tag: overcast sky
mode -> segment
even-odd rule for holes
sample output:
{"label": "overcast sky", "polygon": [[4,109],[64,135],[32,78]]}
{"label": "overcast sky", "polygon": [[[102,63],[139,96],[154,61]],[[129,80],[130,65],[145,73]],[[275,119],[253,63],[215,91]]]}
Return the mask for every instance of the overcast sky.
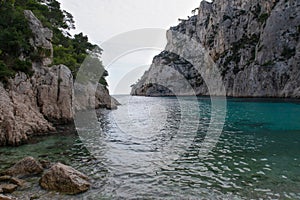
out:
{"label": "overcast sky", "polygon": [[[174,26],[178,24],[178,18],[186,18],[191,15],[191,10],[199,6],[201,0],[89,0],[85,1],[79,0],[58,0],[61,4],[62,8],[68,11],[74,16],[76,28],[76,32],[82,32],[90,37],[90,41],[99,45],[106,51],[102,44],[112,42],[121,35],[129,31],[148,28],[155,28],[167,30],[170,26]],[[134,83],[143,73],[148,68],[151,63],[153,56],[159,53],[161,48],[165,47],[165,31],[159,31],[155,35],[150,31],[148,35],[143,36],[146,40],[150,37],[156,37],[159,44],[152,45],[156,49],[142,49],[127,53],[118,59],[108,67],[109,74],[108,81],[111,93],[116,94],[128,94],[130,91],[130,85]],[[132,38],[130,35],[127,42],[131,42]],[[122,44],[118,44],[121,48]]]}

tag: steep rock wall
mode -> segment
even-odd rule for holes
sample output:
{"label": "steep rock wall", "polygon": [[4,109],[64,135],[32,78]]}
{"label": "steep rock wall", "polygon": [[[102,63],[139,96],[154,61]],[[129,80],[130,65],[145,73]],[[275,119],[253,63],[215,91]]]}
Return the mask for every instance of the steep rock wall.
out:
{"label": "steep rock wall", "polygon": [[[198,15],[191,17],[187,20],[183,20],[179,25],[170,29],[167,33],[168,43],[164,52],[155,57],[150,68],[137,83],[133,85],[131,95],[138,95],[157,96],[174,95],[167,87],[156,84],[158,79],[164,80],[164,85],[175,88],[184,87],[180,83],[183,78],[188,81],[197,95],[223,95],[215,91],[209,91],[206,83],[211,83],[215,77],[207,64],[198,68],[191,63],[197,63],[200,59],[186,59],[182,57],[183,53],[200,47],[205,49],[204,57],[208,56],[217,67],[225,88],[227,96],[240,97],[279,97],[300,98],[300,92],[300,22],[300,3],[296,0],[268,0],[264,1],[254,0],[247,1],[239,0],[216,0],[211,3],[202,0]],[[170,68],[178,71],[180,75],[170,76]],[[191,40],[198,42],[198,46],[188,45]],[[183,90],[177,91],[177,95],[190,93]],[[184,37],[178,37],[178,33],[184,35]]]}
{"label": "steep rock wall", "polygon": [[[51,42],[52,36],[52,31],[47,28],[44,28],[40,21],[35,17],[31,11],[25,11],[24,14],[28,21],[34,36],[30,42],[37,53],[41,54],[42,58],[39,62],[33,62],[33,68],[34,74],[30,77],[20,71],[13,79],[9,79],[5,86],[0,82],[0,146],[4,146],[8,145],[15,146],[26,143],[32,136],[48,134],[55,131],[53,124],[65,124],[73,121],[74,87],[73,77],[69,68],[63,65],[58,65],[49,67],[53,58],[53,50]],[[95,95],[96,99],[94,106],[112,109],[117,107],[117,101],[110,97],[109,93],[105,86],[100,85]]]}

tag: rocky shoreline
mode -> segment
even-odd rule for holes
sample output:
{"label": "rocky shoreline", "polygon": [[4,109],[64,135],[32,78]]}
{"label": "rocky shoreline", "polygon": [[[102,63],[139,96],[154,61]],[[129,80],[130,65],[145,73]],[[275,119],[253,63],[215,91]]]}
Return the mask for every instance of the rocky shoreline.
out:
{"label": "rocky shoreline", "polygon": [[[0,83],[0,146],[17,146],[28,142],[30,138],[40,135],[46,135],[55,131],[56,127],[52,124],[67,124],[73,121],[74,111],[78,106],[74,101],[74,78],[68,66],[60,65],[51,66],[53,55],[53,48],[51,43],[52,35],[52,31],[44,27],[41,22],[37,19],[31,11],[27,10],[23,12],[28,21],[33,34],[31,45],[40,52],[49,52],[48,54],[40,55],[44,57],[38,62],[33,62],[33,75],[29,76],[22,72],[17,73],[15,77],[8,80],[6,84]],[[99,84],[93,97],[95,108],[99,108],[116,109],[118,104],[116,100],[110,96],[107,87]],[[92,104],[90,101],[88,104]]]}
{"label": "rocky shoreline", "polygon": [[[17,162],[15,165],[14,165],[8,169],[3,172],[0,172],[0,200],[11,200],[18,199],[12,196],[15,191],[20,190],[26,190],[26,188],[30,188],[33,184],[37,184],[36,182],[32,182],[29,178],[39,179],[38,183],[42,189],[49,191],[53,191],[58,192],[62,194],[69,195],[73,195],[85,192],[90,188],[91,184],[88,177],[80,172],[69,166],[65,165],[61,163],[52,163],[48,161],[44,160],[37,161],[32,157],[27,157]],[[32,199],[36,199],[40,197],[34,196],[28,198]]]}
{"label": "rocky shoreline", "polygon": [[[76,110],[86,109],[92,106],[96,109],[102,108],[109,109],[116,109],[119,104],[117,100],[110,96],[109,92],[106,86],[97,82],[96,89],[87,84],[81,86],[83,95],[89,97],[89,99],[82,99],[87,102],[80,102],[80,95],[75,102],[75,87],[74,78],[70,69],[64,65],[52,65],[53,61],[52,31],[44,26],[38,18],[29,10],[24,10],[24,16],[28,21],[32,34],[30,44],[34,50],[41,58],[37,61],[32,61],[32,74],[19,72],[12,78],[0,83],[0,147],[9,146],[18,146],[28,143],[34,143],[39,140],[38,136],[53,135],[64,136],[69,134],[72,135],[76,132],[73,121]],[[39,161],[32,157],[26,157],[18,162],[8,169],[0,173],[0,200],[29,199],[38,199],[42,195],[51,195],[51,192],[58,193],[58,196],[73,195],[85,192],[90,189],[91,185],[90,178],[71,167],[64,164],[64,159],[57,163],[52,163],[47,160],[42,160],[43,155],[39,156]],[[23,156],[29,155],[27,151]]]}

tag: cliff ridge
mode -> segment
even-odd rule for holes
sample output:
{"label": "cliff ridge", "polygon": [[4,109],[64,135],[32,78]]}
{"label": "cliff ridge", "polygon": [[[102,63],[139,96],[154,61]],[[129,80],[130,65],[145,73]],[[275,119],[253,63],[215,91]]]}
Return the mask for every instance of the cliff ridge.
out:
{"label": "cliff ridge", "polygon": [[[132,88],[131,95],[160,96],[175,95],[168,87],[175,89],[177,95],[192,94],[183,90],[176,91],[177,87],[182,87],[179,82],[185,79],[192,88],[195,95],[224,95],[215,91],[209,91],[208,86],[215,78],[208,63],[197,69],[200,59],[191,59],[183,57],[184,53],[202,47],[205,51],[202,56],[207,56],[218,69],[226,91],[226,96],[237,97],[268,97],[291,98],[300,98],[300,72],[299,68],[300,62],[300,3],[296,0],[287,1],[283,0],[269,0],[263,1],[253,0],[249,1],[235,0],[216,0],[211,3],[203,1],[198,9],[199,13],[186,20],[182,20],[178,26],[172,27],[167,32],[167,45],[164,51],[154,58],[150,68]],[[189,41],[197,41],[198,45],[190,46]],[[170,69],[177,71],[177,75],[170,75]],[[159,80],[164,80],[164,86],[157,84]]]}

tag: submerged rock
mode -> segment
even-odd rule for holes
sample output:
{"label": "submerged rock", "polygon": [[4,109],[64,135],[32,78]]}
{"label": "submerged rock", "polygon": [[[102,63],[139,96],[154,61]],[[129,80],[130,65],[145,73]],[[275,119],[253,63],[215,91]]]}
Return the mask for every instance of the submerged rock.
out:
{"label": "submerged rock", "polygon": [[1,184],[0,187],[4,194],[5,193],[12,193],[16,190],[18,186],[13,184]]}
{"label": "submerged rock", "polygon": [[55,191],[67,194],[76,194],[81,193],[87,191],[90,187],[91,184],[88,182],[89,178],[85,175],[71,167],[58,163],[51,167],[49,171],[44,174],[40,180],[40,184],[42,188],[47,189],[45,190]]}
{"label": "submerged rock", "polygon": [[15,164],[15,165],[4,172],[7,175],[19,177],[31,175],[35,175],[40,174],[43,172],[43,168],[41,164],[32,157],[27,157],[23,159]]}
{"label": "submerged rock", "polygon": [[12,177],[10,180],[11,183],[19,186],[22,187],[25,185],[26,181],[23,180],[15,177]]}
{"label": "submerged rock", "polygon": [[[3,183],[11,183],[16,185],[19,186],[23,187],[25,185],[26,181],[23,180],[15,177],[9,176],[5,175],[7,176],[1,176],[0,179],[0,184]],[[1,190],[0,192],[1,194]]]}
{"label": "submerged rock", "polygon": [[52,164],[50,161],[44,160],[39,160],[39,161],[44,169],[48,169],[51,168]]}
{"label": "submerged rock", "polygon": [[7,175],[3,175],[5,176],[0,176],[0,182],[5,182],[9,181],[12,177]]}
{"label": "submerged rock", "polygon": [[16,198],[11,197],[0,194],[0,200],[16,200]]}
{"label": "submerged rock", "polygon": [[[59,192],[63,194],[67,194],[71,195],[85,192],[89,189],[91,185],[87,176],[71,167],[60,163],[52,164],[47,161],[47,167],[52,166],[42,176],[42,173],[44,170],[41,164],[32,157],[26,157],[18,162],[13,166],[1,174],[7,174],[0,177],[0,193],[12,193],[18,189],[19,186],[23,190],[30,189],[31,185],[36,183],[31,183],[33,180],[37,182],[39,178],[39,183],[42,188],[46,190]],[[24,179],[20,179],[16,177],[23,177]],[[34,174],[34,177],[30,176]],[[29,182],[26,182],[28,178]]]}

